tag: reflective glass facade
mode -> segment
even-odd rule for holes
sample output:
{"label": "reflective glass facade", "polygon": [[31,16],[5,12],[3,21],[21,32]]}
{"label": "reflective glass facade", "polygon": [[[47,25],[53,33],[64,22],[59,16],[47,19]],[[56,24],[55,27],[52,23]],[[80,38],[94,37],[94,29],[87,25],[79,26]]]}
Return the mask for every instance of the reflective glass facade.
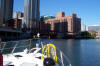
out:
{"label": "reflective glass facade", "polygon": [[1,26],[7,22],[5,21],[7,21],[12,18],[13,10],[13,0],[0,0],[0,8],[1,6],[0,11],[0,26]]}
{"label": "reflective glass facade", "polygon": [[40,17],[39,11],[40,13],[39,8],[39,2],[41,1],[37,0],[25,0],[24,7],[24,18],[27,28],[34,28],[32,29],[37,28],[39,28],[39,17],[40,19],[39,15]]}
{"label": "reflective glass facade", "polygon": [[0,9],[1,7],[1,0],[0,1]]}

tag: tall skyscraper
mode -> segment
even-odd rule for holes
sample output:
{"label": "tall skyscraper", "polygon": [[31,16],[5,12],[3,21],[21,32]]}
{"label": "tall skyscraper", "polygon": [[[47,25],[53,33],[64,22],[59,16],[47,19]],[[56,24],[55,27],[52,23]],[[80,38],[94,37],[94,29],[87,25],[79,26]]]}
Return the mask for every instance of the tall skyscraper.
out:
{"label": "tall skyscraper", "polygon": [[34,30],[35,29],[39,29],[39,25],[40,15],[40,6],[39,8],[40,4],[40,0],[25,0],[24,9],[24,18],[27,28],[30,28]]}
{"label": "tall skyscraper", "polygon": [[13,0],[0,0],[0,26],[1,26],[6,23],[6,21],[12,18],[13,10]]}
{"label": "tall skyscraper", "polygon": [[1,10],[1,0],[0,1],[0,27],[2,23],[2,19]]}
{"label": "tall skyscraper", "polygon": [[86,31],[86,25],[83,23],[81,23],[81,31]]}

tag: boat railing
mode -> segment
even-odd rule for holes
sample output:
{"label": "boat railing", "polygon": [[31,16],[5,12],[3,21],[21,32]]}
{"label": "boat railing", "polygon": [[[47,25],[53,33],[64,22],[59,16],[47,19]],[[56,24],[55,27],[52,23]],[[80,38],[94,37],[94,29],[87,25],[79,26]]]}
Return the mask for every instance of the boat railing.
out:
{"label": "boat railing", "polygon": [[56,47],[57,54],[58,60],[58,64],[59,62],[60,66],[72,66],[71,62],[68,57],[68,56],[63,53],[63,51],[62,51],[58,48]]}
{"label": "boat railing", "polygon": [[2,42],[1,45],[0,53],[1,52],[2,53],[6,44],[6,42]]}
{"label": "boat railing", "polygon": [[2,42],[1,50],[0,48],[1,53],[6,54],[11,54],[12,52],[12,54],[16,52],[21,52],[25,50],[27,47],[27,49],[31,49],[31,48],[35,47],[35,44],[33,44],[33,40],[31,39],[27,39],[29,40],[24,40],[16,41]]}
{"label": "boat railing", "polygon": [[[56,47],[57,59],[58,59],[57,64],[58,62],[59,66],[72,66],[72,64],[68,56],[61,50],[57,47]],[[42,46],[46,44],[54,44],[54,42],[44,43],[46,42],[43,43],[42,41],[42,44],[39,44]]]}

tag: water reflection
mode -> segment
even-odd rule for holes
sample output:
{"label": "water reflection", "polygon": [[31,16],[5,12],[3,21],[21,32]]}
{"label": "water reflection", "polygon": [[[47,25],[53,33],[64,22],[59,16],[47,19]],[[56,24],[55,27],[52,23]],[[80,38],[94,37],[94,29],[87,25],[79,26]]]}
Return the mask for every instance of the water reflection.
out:
{"label": "water reflection", "polygon": [[82,61],[82,65],[84,66],[88,66],[86,65],[91,66],[100,66],[100,42],[98,42],[95,40],[81,40],[82,49],[81,47],[82,50],[81,53],[82,51],[81,55]]}
{"label": "water reflection", "polygon": [[[65,50],[63,50],[69,57],[71,60],[72,64],[76,66],[80,66],[82,64],[78,62],[81,61],[81,57],[80,59],[81,55],[81,49],[80,40],[76,40],[70,39],[71,40],[66,40],[66,44],[64,45],[66,45],[66,49]],[[65,51],[66,50],[66,53]],[[78,60],[78,61],[77,62],[77,60]]]}

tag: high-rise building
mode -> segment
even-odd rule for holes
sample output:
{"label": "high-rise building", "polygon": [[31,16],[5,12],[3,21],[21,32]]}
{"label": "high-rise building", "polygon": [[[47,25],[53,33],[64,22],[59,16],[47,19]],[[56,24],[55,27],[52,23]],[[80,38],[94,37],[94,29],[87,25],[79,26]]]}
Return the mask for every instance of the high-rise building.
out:
{"label": "high-rise building", "polygon": [[71,16],[67,16],[68,28],[69,35],[70,34],[76,34],[80,32],[81,32],[81,18],[79,18],[78,19],[77,14],[72,13]]}
{"label": "high-rise building", "polygon": [[60,18],[65,17],[65,12],[58,12],[57,17]]}
{"label": "high-rise building", "polygon": [[65,16],[65,13],[63,12],[58,12],[58,14],[57,18],[55,18],[47,20],[44,21],[46,25],[51,24],[48,26],[44,28],[44,29],[49,27],[50,25],[50,27],[49,31],[50,30],[57,33],[62,33],[75,34],[79,34],[77,33],[81,32],[81,18],[78,18],[76,14],[71,14],[71,16]]}
{"label": "high-rise building", "polygon": [[22,27],[21,28],[27,27],[26,26],[24,20],[24,13],[23,12],[19,12],[15,11],[13,14],[13,18],[15,19],[22,20]]}
{"label": "high-rise building", "polygon": [[0,0],[0,26],[1,26],[6,23],[6,21],[12,18],[13,10],[13,0]]}
{"label": "high-rise building", "polygon": [[81,31],[86,31],[86,25],[83,23],[81,23]]}
{"label": "high-rise building", "polygon": [[2,22],[3,19],[1,13],[1,0],[0,1],[0,25],[1,27],[3,20]]}
{"label": "high-rise building", "polygon": [[39,25],[40,15],[40,6],[39,8],[40,4],[40,0],[25,0],[24,9],[24,18],[27,28],[30,28],[34,30],[37,29],[39,29]]}
{"label": "high-rise building", "polygon": [[19,12],[15,11],[13,14],[13,18],[18,18],[19,19],[24,17],[24,13],[23,12]]}
{"label": "high-rise building", "polygon": [[92,26],[88,26],[88,31],[94,31],[100,33],[100,25],[90,25]]}
{"label": "high-rise building", "polygon": [[22,25],[22,19],[19,19],[16,18],[8,20],[7,25],[8,23],[7,27],[17,29],[21,29]]}

